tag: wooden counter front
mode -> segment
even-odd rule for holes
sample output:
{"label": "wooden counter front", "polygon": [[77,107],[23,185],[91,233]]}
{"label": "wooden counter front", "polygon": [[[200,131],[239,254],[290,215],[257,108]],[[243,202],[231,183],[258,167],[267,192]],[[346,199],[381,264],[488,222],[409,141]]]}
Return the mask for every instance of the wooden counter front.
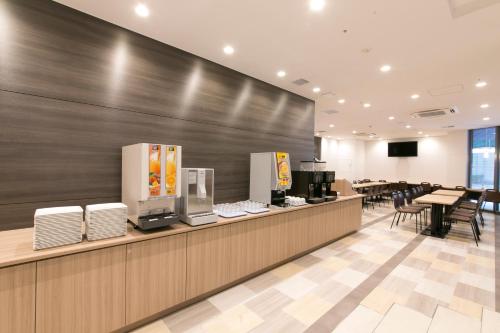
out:
{"label": "wooden counter front", "polygon": [[23,319],[14,316],[0,317],[0,332],[7,328],[12,332],[100,332],[128,329],[195,300],[208,296],[231,285],[313,250],[357,230],[361,224],[361,195],[340,198],[334,202],[275,210],[266,213],[229,219],[220,219],[217,223],[196,227],[179,224],[167,230],[144,233],[133,229],[123,237],[38,251],[31,250],[32,229],[0,232],[0,280],[10,286],[21,284],[22,288],[9,287],[0,293],[0,305],[22,309]]}

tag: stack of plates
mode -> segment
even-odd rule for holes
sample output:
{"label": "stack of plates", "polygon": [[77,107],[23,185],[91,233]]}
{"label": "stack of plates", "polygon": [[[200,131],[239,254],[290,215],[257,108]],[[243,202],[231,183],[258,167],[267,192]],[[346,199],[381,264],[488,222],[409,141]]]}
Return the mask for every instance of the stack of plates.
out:
{"label": "stack of plates", "polygon": [[106,204],[98,204],[86,206],[85,215],[86,237],[90,241],[127,235],[127,206],[122,203],[108,203]]}
{"label": "stack of plates", "polygon": [[60,207],[37,209],[35,213],[34,220],[33,249],[36,250],[70,244],[78,243],[82,241],[83,209],[78,206],[69,206],[65,207]]}

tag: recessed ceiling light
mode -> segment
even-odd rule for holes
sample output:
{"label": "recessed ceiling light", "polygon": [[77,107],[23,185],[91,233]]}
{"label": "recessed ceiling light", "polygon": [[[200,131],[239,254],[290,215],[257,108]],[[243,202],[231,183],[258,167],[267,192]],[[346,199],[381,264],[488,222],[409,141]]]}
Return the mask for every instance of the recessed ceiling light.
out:
{"label": "recessed ceiling light", "polygon": [[411,125],[406,125],[405,128],[410,129],[411,127]]}
{"label": "recessed ceiling light", "polygon": [[277,72],[277,76],[280,77],[284,77],[286,76],[286,72],[282,70],[281,70]]}
{"label": "recessed ceiling light", "polygon": [[484,117],[483,120],[486,121],[490,120],[490,117]]}
{"label": "recessed ceiling light", "polygon": [[334,128],[336,126],[334,124],[330,124],[329,126],[330,128]]}
{"label": "recessed ceiling light", "polygon": [[424,133],[421,131],[419,131],[418,134],[421,135]]}
{"label": "recessed ceiling light", "polygon": [[327,138],[331,138],[330,134],[329,136],[328,134]]}
{"label": "recessed ceiling light", "polygon": [[426,133],[425,137],[429,137],[428,133],[427,135]]}
{"label": "recessed ceiling light", "polygon": [[353,130],[352,133],[355,134],[358,132],[355,130]]}
{"label": "recessed ceiling light", "polygon": [[489,108],[489,104],[482,104],[481,103],[480,108],[484,109]]}
{"label": "recessed ceiling light", "polygon": [[318,136],[321,134],[318,132],[316,132],[315,135]]}
{"label": "recessed ceiling light", "polygon": [[370,108],[371,106],[371,104],[369,103],[364,103],[363,106],[365,108]]}
{"label": "recessed ceiling light", "polygon": [[339,99],[338,102],[339,104],[343,104],[347,101],[344,99]]}
{"label": "recessed ceiling light", "polygon": [[421,96],[418,94],[415,94],[411,95],[411,98],[414,99],[414,100],[419,98]]}
{"label": "recessed ceiling light", "polygon": [[149,8],[144,4],[142,3],[140,3],[135,6],[135,11],[138,16],[143,17],[148,17],[150,14]]}
{"label": "recessed ceiling light", "polygon": [[387,72],[391,71],[392,67],[389,65],[384,65],[380,67],[380,71],[383,72]]}
{"label": "recessed ceiling light", "polygon": [[480,80],[474,85],[478,88],[481,88],[487,86],[487,82],[482,80]]}
{"label": "recessed ceiling light", "polygon": [[234,53],[234,48],[230,45],[226,45],[223,49],[224,53],[228,55],[230,55]]}
{"label": "recessed ceiling light", "polygon": [[318,93],[322,90],[318,87],[314,87],[313,90],[314,93]]}
{"label": "recessed ceiling light", "polygon": [[375,137],[373,135],[369,135],[369,138],[372,139]]}
{"label": "recessed ceiling light", "polygon": [[317,12],[323,10],[326,4],[325,0],[310,0],[309,3],[309,7],[311,11],[313,11]]}
{"label": "recessed ceiling light", "polygon": [[388,117],[389,120],[393,120],[396,118],[393,116]]}

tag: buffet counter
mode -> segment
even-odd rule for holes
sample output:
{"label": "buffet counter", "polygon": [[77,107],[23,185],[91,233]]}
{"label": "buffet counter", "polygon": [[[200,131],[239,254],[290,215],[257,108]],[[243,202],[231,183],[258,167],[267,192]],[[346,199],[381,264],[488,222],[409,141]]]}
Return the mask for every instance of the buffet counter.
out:
{"label": "buffet counter", "polygon": [[32,250],[33,228],[0,232],[0,280],[2,287],[0,295],[0,307],[13,310],[0,314],[0,332],[104,332],[126,330],[198,300],[316,249],[359,229],[361,222],[361,195],[353,195],[322,204],[273,209],[269,212],[228,219],[220,218],[216,223],[195,227],[177,223],[168,229],[150,232],[141,232],[130,227],[127,236],[36,251]]}

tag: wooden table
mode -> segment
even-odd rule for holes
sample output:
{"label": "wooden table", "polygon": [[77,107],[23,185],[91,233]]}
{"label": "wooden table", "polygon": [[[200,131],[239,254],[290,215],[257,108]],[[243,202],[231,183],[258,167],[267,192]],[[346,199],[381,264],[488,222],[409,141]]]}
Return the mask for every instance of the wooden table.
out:
{"label": "wooden table", "polygon": [[384,182],[366,182],[368,183],[353,184],[352,187],[354,189],[364,188],[369,187],[383,185],[387,185],[390,183]]}
{"label": "wooden table", "polygon": [[441,238],[445,238],[444,237],[448,230],[443,227],[443,207],[449,207],[455,204],[460,198],[459,196],[445,195],[429,194],[414,199],[415,202],[423,204],[432,204],[431,213],[431,226],[422,232],[422,234]]}
{"label": "wooden table", "polygon": [[463,197],[466,193],[466,191],[460,190],[445,190],[441,189],[433,192],[431,193],[434,195],[455,196],[458,197]]}

